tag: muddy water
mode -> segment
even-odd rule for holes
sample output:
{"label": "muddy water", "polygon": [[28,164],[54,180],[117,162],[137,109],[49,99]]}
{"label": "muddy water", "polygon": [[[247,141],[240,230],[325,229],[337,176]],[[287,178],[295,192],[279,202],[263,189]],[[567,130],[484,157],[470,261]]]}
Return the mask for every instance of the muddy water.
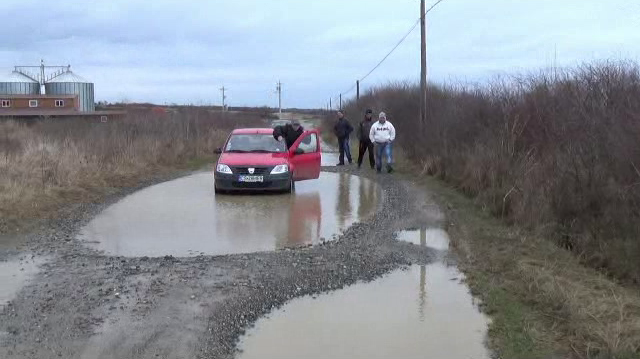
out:
{"label": "muddy water", "polygon": [[487,333],[488,319],[479,312],[465,285],[461,284],[462,276],[455,267],[449,267],[442,263],[435,263],[424,266],[413,266],[406,270],[399,270],[371,283],[360,283],[339,291],[321,295],[316,298],[306,297],[294,300],[266,318],[260,319],[240,342],[240,359],[266,358],[447,358],[455,359],[491,358],[484,344]]}
{"label": "muddy water", "polygon": [[322,155],[321,162],[321,166],[334,166],[338,163],[339,159],[339,153],[337,152],[323,152]]}
{"label": "muddy water", "polygon": [[8,301],[12,300],[14,295],[38,272],[38,266],[44,261],[40,259],[32,259],[29,257],[25,257],[21,258],[14,258],[0,262],[0,307],[4,306]]}
{"label": "muddy water", "polygon": [[447,251],[449,248],[449,237],[445,230],[437,228],[423,228],[416,230],[409,230],[398,232],[397,240],[409,242],[416,245],[429,247],[430,248],[441,251]]}
{"label": "muddy water", "polygon": [[309,245],[328,240],[353,223],[370,215],[374,212],[381,194],[380,188],[374,182],[345,174],[323,173],[318,180],[297,182],[295,194],[261,195],[214,195],[212,173],[201,173],[150,187],[127,197],[107,209],[84,228],[79,237],[92,247],[114,255],[131,256],[150,256],[246,253]]}

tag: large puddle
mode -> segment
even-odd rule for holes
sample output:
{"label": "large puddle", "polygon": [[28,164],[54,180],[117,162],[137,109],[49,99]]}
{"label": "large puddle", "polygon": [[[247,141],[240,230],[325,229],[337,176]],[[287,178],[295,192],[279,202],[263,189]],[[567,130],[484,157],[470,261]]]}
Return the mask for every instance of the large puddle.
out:
{"label": "large puddle", "polygon": [[449,236],[445,230],[438,228],[428,228],[424,227],[416,230],[408,230],[399,232],[397,236],[397,240],[408,242],[419,246],[428,247],[440,251],[447,251],[449,248]]}
{"label": "large puddle", "polygon": [[8,303],[24,285],[37,273],[38,267],[43,261],[42,259],[26,257],[20,258],[13,258],[7,261],[0,261],[0,308]]}
{"label": "large puddle", "polygon": [[79,238],[94,248],[105,251],[110,254],[124,256],[188,256],[202,254],[221,254],[244,253],[310,245],[329,239],[355,222],[365,218],[373,213],[381,196],[381,189],[372,181],[351,175],[322,172],[318,180],[297,182],[295,194],[263,195],[215,195],[213,189],[213,178],[211,172],[194,175],[152,186],[128,196],[108,208],[91,222],[81,231]]}
{"label": "large puddle", "polygon": [[259,320],[241,341],[239,345],[241,359],[288,358],[433,358],[468,359],[491,358],[484,344],[487,333],[488,320],[478,309],[462,280],[464,276],[455,268],[439,262],[425,266],[414,265],[407,270],[399,270],[370,283],[360,283],[338,291],[320,295],[315,298],[308,296],[293,300],[267,317]]}

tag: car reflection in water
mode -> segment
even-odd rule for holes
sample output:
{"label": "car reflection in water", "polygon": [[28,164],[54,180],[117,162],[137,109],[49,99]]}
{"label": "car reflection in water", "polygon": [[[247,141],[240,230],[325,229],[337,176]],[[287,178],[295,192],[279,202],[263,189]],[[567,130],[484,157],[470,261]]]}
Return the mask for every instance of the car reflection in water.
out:
{"label": "car reflection in water", "polygon": [[322,239],[329,240],[356,221],[360,221],[375,211],[380,188],[369,180],[351,176],[341,178],[338,174],[322,172],[317,180],[298,182],[294,194],[222,195],[214,193],[210,173],[200,173],[155,185],[144,189],[124,198],[106,209],[83,228],[78,237],[87,245],[110,254],[121,256],[172,256],[217,255],[258,252],[320,243]]}
{"label": "car reflection in water", "polygon": [[218,215],[216,219],[217,237],[236,238],[237,246],[244,247],[243,242],[258,240],[262,236],[266,245],[269,241],[265,238],[272,236],[272,248],[261,250],[292,248],[314,245],[329,240],[355,222],[363,220],[375,211],[381,191],[377,184],[369,180],[345,174],[326,173],[322,172],[318,181],[306,181],[297,183],[295,192],[291,194],[238,196],[216,195],[217,209],[218,213],[241,214],[245,219],[232,225],[228,220],[230,215]]}
{"label": "car reflection in water", "polygon": [[290,196],[286,233],[279,235],[276,244],[277,249],[301,247],[314,244],[316,242],[320,241],[322,224],[322,208],[320,196],[318,192],[297,195],[294,194]]}

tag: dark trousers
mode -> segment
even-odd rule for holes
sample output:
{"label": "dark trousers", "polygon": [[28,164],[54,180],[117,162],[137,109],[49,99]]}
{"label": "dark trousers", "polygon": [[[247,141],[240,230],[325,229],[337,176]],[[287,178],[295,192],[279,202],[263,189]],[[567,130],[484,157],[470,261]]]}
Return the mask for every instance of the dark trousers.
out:
{"label": "dark trousers", "polygon": [[361,166],[363,161],[364,154],[368,149],[369,159],[370,165],[372,169],[375,167],[374,148],[374,146],[372,142],[367,140],[363,141],[364,140],[360,140],[359,145],[359,150],[358,161],[357,159],[358,166]]}
{"label": "dark trousers", "polygon": [[349,141],[349,137],[344,137],[346,138],[338,138],[339,148],[339,162],[340,164],[344,164],[344,160],[345,154],[349,163],[352,163],[352,158],[351,154]]}

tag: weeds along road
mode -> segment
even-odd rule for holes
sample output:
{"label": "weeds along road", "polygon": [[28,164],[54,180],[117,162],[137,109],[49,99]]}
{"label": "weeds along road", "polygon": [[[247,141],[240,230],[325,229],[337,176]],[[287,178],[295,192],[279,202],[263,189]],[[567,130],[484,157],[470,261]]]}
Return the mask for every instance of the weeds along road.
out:
{"label": "weeds along road", "polygon": [[[359,172],[353,167],[344,168],[324,167],[327,176],[355,175],[380,187],[380,196],[368,215],[364,215],[359,222],[345,224],[345,230],[333,240],[297,249],[218,255],[195,253],[189,255],[165,254],[121,256],[97,251],[77,238],[80,230],[97,215],[123,197],[123,193],[100,205],[86,205],[75,209],[43,231],[30,237],[27,247],[20,255],[47,259],[32,281],[15,295],[0,313],[0,358],[185,358],[232,358],[236,353],[237,339],[259,318],[293,298],[339,289],[359,281],[369,281],[400,267],[411,264],[429,264],[437,255],[435,250],[395,241],[396,232],[408,229],[443,226],[443,215],[426,192],[392,175],[377,176],[368,171]],[[339,212],[352,205],[336,201],[329,210]],[[238,221],[237,226],[249,226],[251,221],[245,218]],[[334,188],[321,193],[322,198],[333,196]],[[237,231],[240,242],[248,232]],[[149,241],[148,246],[157,251],[161,249]],[[179,206],[174,209],[176,217],[182,214]],[[185,242],[190,238],[175,238],[175,242]],[[242,196],[247,201],[253,196]]]}

